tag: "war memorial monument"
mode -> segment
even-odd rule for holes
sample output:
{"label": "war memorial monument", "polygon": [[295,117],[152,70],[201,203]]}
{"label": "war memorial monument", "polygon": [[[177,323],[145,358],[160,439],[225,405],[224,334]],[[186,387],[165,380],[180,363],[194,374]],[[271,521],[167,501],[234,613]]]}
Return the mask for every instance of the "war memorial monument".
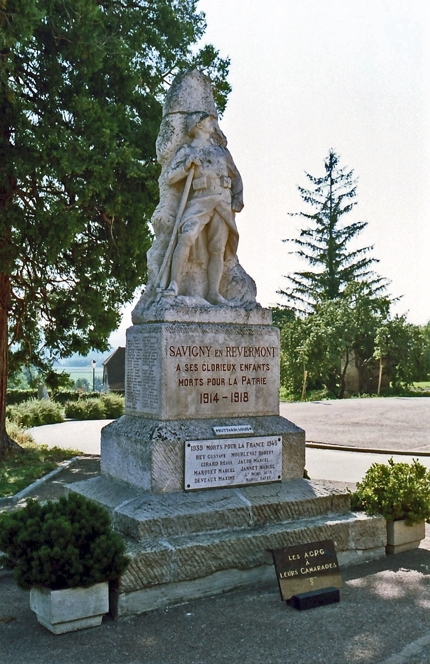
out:
{"label": "war memorial monument", "polygon": [[123,616],[276,579],[271,551],[286,546],[333,539],[340,565],[385,556],[385,520],[351,513],[348,493],[330,483],[303,479],[305,464],[305,432],[279,415],[279,330],[271,325],[271,312],[257,304],[255,282],[240,265],[237,254],[239,236],[236,219],[243,207],[243,183],[219,125],[209,78],[196,70],[177,76],[166,96],[156,153],[161,166],[159,203],[151,219],[156,238],[148,254],[148,283],[133,313],[126,344],[126,415],[103,429],[101,441],[101,477],[73,485],[73,489],[110,508],[115,528],[125,537],[131,561],[115,595],[117,615]]}

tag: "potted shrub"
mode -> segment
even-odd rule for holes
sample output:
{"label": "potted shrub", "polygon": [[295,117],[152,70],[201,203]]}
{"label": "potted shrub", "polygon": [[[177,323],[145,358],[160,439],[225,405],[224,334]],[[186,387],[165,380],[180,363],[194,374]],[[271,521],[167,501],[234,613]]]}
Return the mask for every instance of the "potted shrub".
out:
{"label": "potted shrub", "polygon": [[0,515],[0,550],[4,555],[0,558],[0,562],[12,571],[20,588],[31,589],[30,598],[31,607],[36,613],[39,622],[55,634],[100,625],[104,614],[108,611],[108,582],[117,580],[128,564],[123,541],[112,529],[108,512],[97,504],[77,494],[73,493],[56,501],[48,501],[43,504],[31,499],[24,508]]}
{"label": "potted shrub", "polygon": [[387,524],[387,543],[386,550],[387,554],[398,553],[418,547],[420,542],[425,536],[425,521],[430,518],[430,472],[415,458],[411,464],[402,462],[396,464],[391,457],[387,464],[375,463],[369,468],[361,482],[357,483],[356,492],[351,495],[351,506],[353,510],[362,509],[369,515],[379,514],[385,517]]}

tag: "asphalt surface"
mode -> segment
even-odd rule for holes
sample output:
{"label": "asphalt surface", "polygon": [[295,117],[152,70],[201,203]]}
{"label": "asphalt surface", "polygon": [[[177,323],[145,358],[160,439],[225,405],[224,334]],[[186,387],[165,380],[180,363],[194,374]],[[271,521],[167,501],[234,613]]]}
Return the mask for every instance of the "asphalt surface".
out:
{"label": "asphalt surface", "polygon": [[[314,664],[430,664],[430,526],[426,527],[426,537],[419,549],[341,570],[344,581],[340,603],[302,612],[287,606],[280,599],[276,579],[262,587],[233,592],[126,619],[114,621],[107,616],[100,628],[55,636],[40,626],[29,608],[28,592],[19,590],[10,576],[0,576],[0,664],[187,664],[231,663],[238,664]],[[406,461],[416,452],[430,450],[430,399],[373,399],[281,405],[281,414],[307,430],[307,440],[326,445],[329,449],[307,448],[307,466],[311,477],[353,482],[362,477],[362,467],[370,465],[373,458],[385,462],[388,453],[395,451],[404,454],[398,458]],[[62,492],[64,483],[99,473],[97,456],[76,461],[46,482],[35,488],[33,494],[41,498],[55,497]],[[86,453],[96,454],[101,423],[78,423],[78,429],[73,429],[73,422],[57,426],[55,437],[64,447],[85,448]],[[331,449],[333,445],[381,450],[382,454]],[[428,457],[420,455],[420,461],[427,463]]]}
{"label": "asphalt surface", "polygon": [[38,624],[35,616],[29,608],[29,593],[18,589],[10,576],[0,578],[0,661],[4,664],[284,664],[428,664],[430,660],[430,540],[424,540],[420,549],[342,570],[344,585],[339,603],[306,611],[298,611],[281,602],[276,580],[259,588],[232,592],[139,616],[114,621],[107,617],[99,628],[55,636]]}
{"label": "asphalt surface", "polygon": [[[307,443],[306,468],[311,478],[351,483],[360,481],[371,464],[393,456],[395,461],[411,461],[414,456],[419,456],[421,462],[430,469],[430,398],[386,398],[382,399],[357,399],[296,403],[281,403],[280,414],[305,430]],[[100,455],[100,429],[112,420],[69,422],[39,427],[30,430],[36,441],[47,445],[80,450],[86,454]]]}

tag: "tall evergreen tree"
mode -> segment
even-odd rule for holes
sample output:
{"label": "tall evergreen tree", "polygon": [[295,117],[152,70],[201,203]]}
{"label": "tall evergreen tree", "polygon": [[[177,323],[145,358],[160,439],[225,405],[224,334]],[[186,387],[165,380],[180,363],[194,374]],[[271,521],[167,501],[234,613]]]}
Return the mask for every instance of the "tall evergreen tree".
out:
{"label": "tall evergreen tree", "polygon": [[146,279],[146,252],[152,240],[148,223],[158,195],[155,144],[166,85],[178,69],[197,65],[213,77],[220,109],[224,106],[229,88],[226,78],[229,60],[221,60],[212,45],[196,52],[193,47],[205,31],[204,15],[196,11],[197,0],[0,0],[0,457],[14,446],[5,431],[5,405],[8,359],[13,367],[25,360],[42,366],[52,353],[62,356],[106,347],[108,334],[118,323],[120,305],[131,298],[136,287]]}
{"label": "tall evergreen tree", "polygon": [[294,243],[298,250],[290,252],[299,256],[308,263],[310,269],[296,272],[288,276],[289,288],[277,291],[287,298],[289,305],[300,311],[312,311],[318,303],[342,297],[348,284],[355,281],[366,282],[376,294],[385,288],[386,281],[375,274],[371,268],[378,261],[370,255],[372,246],[351,250],[350,243],[367,226],[367,222],[360,221],[347,224],[344,218],[356,205],[356,190],[357,184],[353,170],[348,171],[339,166],[339,156],[331,149],[324,164],[325,173],[321,178],[305,173],[311,185],[310,189],[298,187],[302,200],[315,210],[311,212],[300,212],[291,214],[309,222],[309,226],[301,230],[299,239],[285,240]]}

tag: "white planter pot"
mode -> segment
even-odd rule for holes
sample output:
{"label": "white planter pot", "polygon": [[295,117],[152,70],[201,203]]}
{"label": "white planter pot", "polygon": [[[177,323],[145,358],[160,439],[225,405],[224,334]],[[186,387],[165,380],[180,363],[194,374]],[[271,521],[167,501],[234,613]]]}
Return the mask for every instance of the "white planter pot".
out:
{"label": "white planter pot", "polygon": [[386,554],[394,554],[404,552],[418,547],[422,539],[425,539],[425,521],[420,522],[409,527],[403,519],[399,521],[387,521],[387,539]]}
{"label": "white planter pot", "polygon": [[80,587],[61,590],[51,590],[47,588],[32,588],[30,592],[30,607],[36,613],[39,623],[55,634],[59,634],[100,625],[104,614],[109,611],[109,589],[108,582],[103,582],[84,589]]}

